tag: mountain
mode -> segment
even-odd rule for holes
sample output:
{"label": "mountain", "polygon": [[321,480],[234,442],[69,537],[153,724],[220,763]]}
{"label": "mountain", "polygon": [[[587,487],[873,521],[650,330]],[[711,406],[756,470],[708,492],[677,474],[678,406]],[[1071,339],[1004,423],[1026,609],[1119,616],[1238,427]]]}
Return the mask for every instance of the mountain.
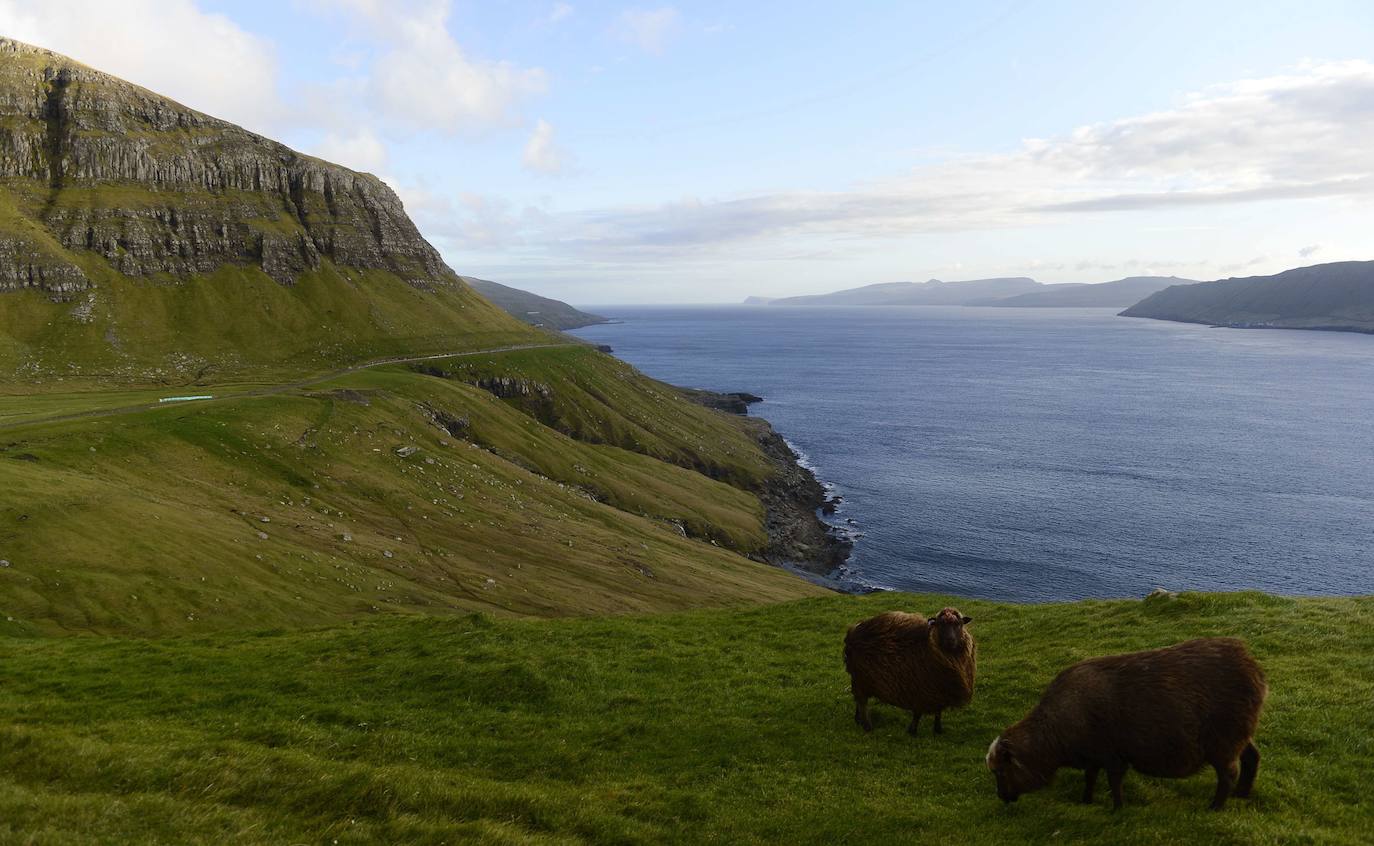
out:
{"label": "mountain", "polygon": [[999,307],[1111,307],[1122,308],[1135,303],[1147,296],[1172,285],[1194,284],[1196,280],[1189,280],[1176,277],[1141,276],[1124,278],[1106,283],[1045,285],[1043,289],[1010,297],[974,302],[969,305]]}
{"label": "mountain", "polygon": [[1011,277],[949,282],[932,279],[924,283],[903,282],[881,283],[825,294],[788,297],[773,299],[767,304],[776,306],[871,305],[964,305],[978,300],[1005,297],[1040,289],[1044,285],[1026,277]]}
{"label": "mountain", "polygon": [[0,38],[0,378],[118,380],[126,382],[186,381],[268,370],[301,372],[370,358],[531,342],[540,336],[481,298],[447,266],[409,220],[397,195],[379,179],[304,154],[47,50]]}
{"label": "mountain", "polygon": [[567,330],[611,322],[607,318],[579,310],[564,302],[486,280],[463,276],[464,281],[485,298],[516,318],[531,325],[559,330]]}
{"label": "mountain", "polygon": [[1150,296],[1121,312],[1123,316],[1148,318],[1244,328],[1320,329],[1341,331],[1374,332],[1374,261],[1353,261],[1317,265],[1289,270],[1275,275],[1238,278],[1169,287]]}
{"label": "mountain", "polygon": [[775,298],[758,296],[747,296],[742,304],[747,305],[765,305],[773,302]]}

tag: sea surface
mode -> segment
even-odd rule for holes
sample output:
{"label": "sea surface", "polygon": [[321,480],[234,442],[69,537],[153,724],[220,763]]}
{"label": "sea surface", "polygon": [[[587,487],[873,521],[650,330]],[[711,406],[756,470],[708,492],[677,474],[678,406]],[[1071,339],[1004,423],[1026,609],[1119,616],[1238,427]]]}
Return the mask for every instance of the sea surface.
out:
{"label": "sea surface", "polygon": [[1109,309],[605,307],[596,311],[623,322],[578,330],[655,378],[686,386],[761,394],[751,413],[768,419],[844,501],[833,522],[858,534],[854,554],[839,578],[849,586],[916,590],[1020,601],[1142,596],[1157,586],[1176,591],[1258,589],[1285,594],[1374,594],[1374,335],[1305,331],[1228,329],[1118,317]]}

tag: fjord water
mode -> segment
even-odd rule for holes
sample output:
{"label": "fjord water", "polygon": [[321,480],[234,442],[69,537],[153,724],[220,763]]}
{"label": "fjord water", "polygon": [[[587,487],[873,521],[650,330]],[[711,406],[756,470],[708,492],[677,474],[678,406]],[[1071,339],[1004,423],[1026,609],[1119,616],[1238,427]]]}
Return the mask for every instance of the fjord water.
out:
{"label": "fjord water", "polygon": [[1284,594],[1374,594],[1374,335],[1286,330],[1237,330],[1118,317],[1103,309],[675,307],[594,309],[623,323],[584,328],[576,335],[613,346],[617,355],[660,380],[687,386],[761,394],[766,402],[753,407],[796,447],[844,500],[834,521],[862,534],[841,580],[854,585],[1031,601],[1140,596],[1154,588],[1209,590],[1259,589]]}

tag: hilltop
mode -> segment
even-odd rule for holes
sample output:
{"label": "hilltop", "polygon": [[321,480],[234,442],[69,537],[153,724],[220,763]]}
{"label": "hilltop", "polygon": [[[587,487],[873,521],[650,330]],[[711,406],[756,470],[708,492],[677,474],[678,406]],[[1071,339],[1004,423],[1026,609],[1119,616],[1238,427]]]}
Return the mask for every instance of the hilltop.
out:
{"label": "hilltop", "polygon": [[1352,261],[1317,265],[1289,270],[1275,275],[1238,278],[1169,287],[1122,311],[1123,316],[1149,318],[1243,328],[1317,329],[1374,333],[1374,261]]}
{"label": "hilltop", "polygon": [[516,318],[531,325],[565,331],[610,322],[607,318],[579,310],[567,303],[490,281],[464,276],[464,281],[485,298]]}
{"label": "hilltop", "polygon": [[303,372],[389,355],[448,352],[536,341],[539,335],[482,299],[451,270],[415,228],[396,194],[380,180],[306,155],[52,52],[0,38],[0,170],[0,380],[147,383],[205,381],[272,372]]}

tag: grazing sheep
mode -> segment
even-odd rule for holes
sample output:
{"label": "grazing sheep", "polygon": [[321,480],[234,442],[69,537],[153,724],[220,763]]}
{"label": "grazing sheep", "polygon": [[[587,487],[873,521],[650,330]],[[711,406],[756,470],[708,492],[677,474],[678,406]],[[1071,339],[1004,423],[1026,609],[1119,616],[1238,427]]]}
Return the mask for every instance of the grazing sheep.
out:
{"label": "grazing sheep", "polygon": [[1260,755],[1252,739],[1267,691],[1264,674],[1241,641],[1230,638],[1204,638],[1161,649],[1085,660],[1061,672],[1029,715],[992,741],[986,763],[996,777],[998,796],[1006,803],[1048,784],[1059,767],[1081,768],[1085,773],[1084,803],[1091,803],[1098,772],[1106,769],[1115,809],[1122,806],[1122,780],[1129,767],[1151,776],[1178,778],[1194,775],[1204,764],[1211,764],[1218,777],[1211,809],[1220,811],[1229,795],[1248,797],[1257,773]]}
{"label": "grazing sheep", "polygon": [[942,733],[942,710],[965,705],[971,700],[975,682],[976,644],[965,626],[972,621],[953,608],[945,608],[929,621],[921,615],[895,611],[881,614],[850,627],[845,638],[844,657],[856,706],[855,719],[865,732],[873,730],[867,709],[869,697],[913,712],[908,732],[915,736],[922,714],[934,714],[934,733]]}

